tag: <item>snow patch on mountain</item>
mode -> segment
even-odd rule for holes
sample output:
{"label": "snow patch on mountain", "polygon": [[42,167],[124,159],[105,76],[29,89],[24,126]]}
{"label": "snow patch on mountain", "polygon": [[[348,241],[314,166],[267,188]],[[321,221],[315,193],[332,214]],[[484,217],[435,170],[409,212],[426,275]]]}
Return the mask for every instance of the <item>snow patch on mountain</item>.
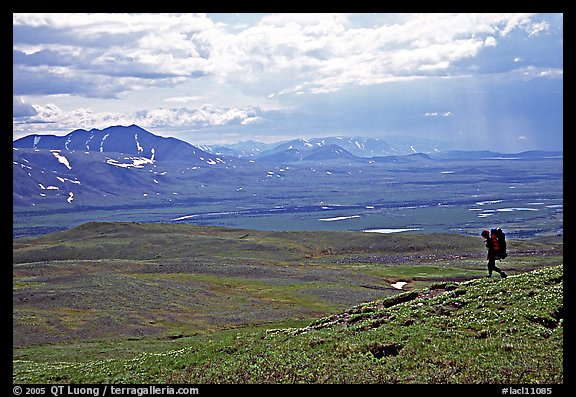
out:
{"label": "snow patch on mountain", "polygon": [[55,156],[58,161],[64,165],[70,170],[72,169],[69,162],[67,158],[59,153],[59,150],[50,150],[51,153]]}
{"label": "snow patch on mountain", "polygon": [[90,137],[86,142],[85,145],[87,150],[90,151],[90,143],[91,141],[94,137],[94,133],[92,133]]}
{"label": "snow patch on mountain", "polygon": [[138,140],[138,134],[135,134],[134,137],[136,144],[138,153],[140,154],[141,153],[144,151],[143,147],[141,146]]}
{"label": "snow patch on mountain", "polygon": [[104,152],[103,146],[104,142],[108,137],[110,134],[108,133],[104,135],[101,141],[100,146],[100,151],[101,153]]}
{"label": "snow patch on mountain", "polygon": [[143,168],[147,164],[154,164],[154,160],[143,157],[124,157],[124,160],[128,160],[131,162],[120,162],[117,160],[109,158],[106,159],[106,163],[110,165],[123,168]]}
{"label": "snow patch on mountain", "polygon": [[67,181],[74,184],[80,184],[82,183],[78,180],[72,180],[70,179],[57,176],[56,178],[63,183]]}

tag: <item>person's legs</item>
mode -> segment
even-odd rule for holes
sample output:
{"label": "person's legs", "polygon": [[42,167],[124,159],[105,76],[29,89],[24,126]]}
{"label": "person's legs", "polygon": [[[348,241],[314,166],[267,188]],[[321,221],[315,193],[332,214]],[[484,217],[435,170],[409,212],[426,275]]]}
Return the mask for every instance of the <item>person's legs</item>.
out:
{"label": "person's legs", "polygon": [[495,262],[495,258],[488,257],[488,277],[492,277],[492,273],[494,269],[495,270],[496,267]]}
{"label": "person's legs", "polygon": [[488,277],[490,277],[492,276],[492,272],[495,271],[500,274],[500,275],[502,278],[506,278],[507,277],[505,273],[501,269],[496,266],[495,258],[489,258],[488,265]]}

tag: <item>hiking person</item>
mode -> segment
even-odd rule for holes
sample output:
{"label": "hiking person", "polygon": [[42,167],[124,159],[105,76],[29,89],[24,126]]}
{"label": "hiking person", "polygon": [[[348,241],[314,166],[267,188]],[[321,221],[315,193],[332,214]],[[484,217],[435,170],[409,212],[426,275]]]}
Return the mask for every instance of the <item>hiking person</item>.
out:
{"label": "hiking person", "polygon": [[488,268],[488,277],[492,277],[492,272],[495,271],[500,274],[503,279],[507,277],[504,271],[503,271],[496,266],[496,260],[498,256],[498,247],[496,247],[497,239],[491,238],[489,230],[482,230],[481,236],[486,240],[485,242],[488,252],[487,256],[488,262],[487,264]]}

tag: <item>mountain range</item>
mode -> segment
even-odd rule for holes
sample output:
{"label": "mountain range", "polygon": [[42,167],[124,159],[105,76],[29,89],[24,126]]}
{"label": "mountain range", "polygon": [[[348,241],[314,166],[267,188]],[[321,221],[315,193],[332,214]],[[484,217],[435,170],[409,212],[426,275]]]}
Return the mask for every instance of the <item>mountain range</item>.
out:
{"label": "mountain range", "polygon": [[65,136],[41,135],[30,135],[14,141],[13,147],[23,149],[39,149],[56,150],[72,152],[77,151],[92,153],[122,153],[126,155],[148,158],[152,160],[167,160],[174,161],[183,160],[187,162],[199,164],[205,162],[217,161],[213,156],[186,142],[172,137],[167,138],[155,135],[135,125],[126,127],[120,126],[113,126],[101,130],[95,129],[87,130],[79,129],[71,132]]}
{"label": "mountain range", "polygon": [[[30,135],[13,142],[13,206],[18,207],[33,207],[39,204],[66,203],[71,204],[80,197],[84,197],[83,203],[96,203],[106,197],[108,202],[122,202],[132,198],[135,193],[141,195],[148,191],[157,191],[168,171],[158,168],[158,164],[173,164],[169,168],[174,172],[178,167],[191,168],[222,165],[226,162],[218,156],[206,152],[181,140],[157,136],[137,126],[133,125],[128,127],[116,126],[101,130],[93,129],[89,131],[78,129],[65,136]],[[166,194],[173,189],[163,183],[159,190]]]}
{"label": "mountain range", "polygon": [[[296,139],[267,144],[251,141],[242,142],[226,146],[216,145],[202,146],[202,149],[212,153],[238,157],[270,161],[276,161],[280,158],[284,158],[289,161],[306,160],[315,160],[319,158],[325,159],[327,152],[333,152],[328,158],[340,158],[345,157],[352,159],[351,155],[356,157],[367,158],[377,156],[399,156],[417,153],[438,153],[449,149],[450,145],[420,138],[394,137],[389,137],[385,140],[379,138],[353,137],[339,137],[329,137],[305,139]],[[312,154],[319,149],[325,154]]]}
{"label": "mountain range", "polygon": [[440,144],[428,140],[395,137],[390,142],[376,138],[348,137],[315,138],[310,140],[298,139],[272,144],[249,141],[226,146],[216,145],[195,146],[178,139],[158,136],[135,125],[86,130],[76,129],[65,136],[31,135],[13,141],[13,207],[23,210],[45,205],[105,206],[123,205],[155,195],[169,203],[179,194],[188,195],[193,191],[198,196],[198,188],[217,181],[220,185],[233,187],[242,180],[256,184],[272,176],[280,177],[285,165],[308,168],[319,164],[346,167],[353,165],[357,167],[377,163],[426,163],[441,161],[515,157],[522,158],[553,156],[561,157],[563,152],[527,152],[511,155],[485,151],[474,152],[447,150]]}

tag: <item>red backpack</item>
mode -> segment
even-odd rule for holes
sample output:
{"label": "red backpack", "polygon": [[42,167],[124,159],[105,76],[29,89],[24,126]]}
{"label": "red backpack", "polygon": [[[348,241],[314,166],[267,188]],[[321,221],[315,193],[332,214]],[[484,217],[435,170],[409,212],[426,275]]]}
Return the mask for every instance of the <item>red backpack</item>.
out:
{"label": "red backpack", "polygon": [[500,246],[497,235],[496,234],[492,234],[491,236],[492,242],[492,246],[493,250],[496,254],[497,257],[500,251]]}
{"label": "red backpack", "polygon": [[506,248],[505,234],[503,232],[500,228],[496,228],[491,230],[491,234],[492,244],[496,259],[500,259],[501,260],[507,257]]}

